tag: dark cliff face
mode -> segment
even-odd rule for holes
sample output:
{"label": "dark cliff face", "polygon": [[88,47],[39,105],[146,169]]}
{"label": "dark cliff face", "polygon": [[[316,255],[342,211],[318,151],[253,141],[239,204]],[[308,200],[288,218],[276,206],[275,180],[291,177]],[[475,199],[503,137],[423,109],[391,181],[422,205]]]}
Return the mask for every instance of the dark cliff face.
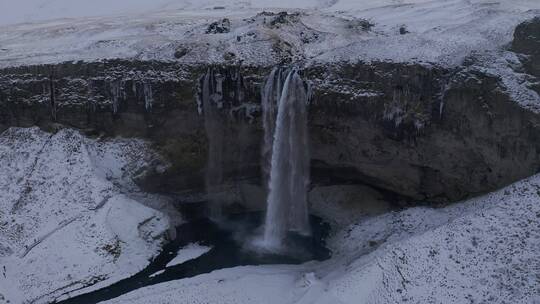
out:
{"label": "dark cliff face", "polygon": [[514,39],[511,48],[516,52],[528,56],[523,59],[528,72],[536,76],[540,76],[540,17],[536,17],[519,25],[514,32]]}
{"label": "dark cliff face", "polygon": [[[515,103],[502,89],[498,79],[463,69],[449,70],[412,65],[377,64],[340,67],[329,74],[336,76],[337,90],[354,93],[348,95],[330,89],[320,92],[312,111],[312,124],[313,158],[340,176],[339,166],[348,169],[340,171],[351,178],[393,191],[416,200],[453,201],[472,195],[491,190],[537,172],[539,163],[538,148],[539,131],[538,127],[539,117]],[[365,86],[364,94],[357,90]],[[378,96],[368,92],[379,92]]]}
{"label": "dark cliff face", "polygon": [[[189,190],[201,191],[204,187],[204,172],[208,150],[208,144],[204,124],[204,116],[199,114],[197,99],[199,79],[206,71],[208,67],[196,67],[157,62],[115,61],[22,67],[0,71],[0,130],[12,126],[31,126],[36,125],[52,130],[61,127],[70,127],[82,130],[89,135],[140,137],[150,139],[173,165],[167,170],[148,174],[143,184],[149,190],[163,192],[181,192]],[[224,172],[230,178],[257,178],[259,161],[258,153],[261,128],[256,122],[258,114],[249,104],[260,102],[258,84],[265,71],[253,68],[241,68],[245,79],[242,88],[245,102],[241,104],[229,103],[218,112],[226,119],[221,120],[224,134]],[[222,68],[224,73],[238,69],[234,67]]]}
{"label": "dark cliff face", "polygon": [[[358,63],[307,67],[302,72],[305,78],[311,81],[314,89],[314,98],[309,107],[313,182],[323,184],[364,183],[414,200],[440,202],[455,201],[468,196],[486,192],[536,173],[540,165],[540,116],[514,102],[503,86],[500,79],[465,67],[447,69],[431,65],[387,63]],[[59,65],[12,68],[0,71],[0,127],[41,125],[44,129],[65,126],[81,129],[90,134],[98,134],[143,137],[151,140],[172,164],[167,170],[152,169],[139,181],[148,190],[162,192],[202,191],[209,147],[204,125],[204,116],[199,114],[197,95],[200,78],[209,67],[184,66],[171,63],[115,60],[95,63],[67,63]],[[242,102],[229,103],[219,110],[224,137],[222,158],[224,179],[228,182],[243,179],[258,181],[260,174],[260,145],[262,138],[260,115],[260,86],[270,67],[216,67],[231,84],[236,80],[226,78],[241,74]],[[532,77],[537,73],[537,48],[530,49],[528,26],[524,25],[517,28],[513,50],[534,55],[524,59]],[[233,94],[226,88],[224,94]]]}

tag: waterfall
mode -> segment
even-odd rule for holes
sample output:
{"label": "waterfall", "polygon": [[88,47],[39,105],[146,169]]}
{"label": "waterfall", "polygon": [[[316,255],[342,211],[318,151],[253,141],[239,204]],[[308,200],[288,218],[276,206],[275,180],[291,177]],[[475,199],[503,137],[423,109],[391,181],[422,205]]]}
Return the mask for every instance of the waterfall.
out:
{"label": "waterfall", "polygon": [[222,118],[219,111],[223,106],[223,94],[222,85],[223,79],[221,75],[210,68],[200,80],[199,105],[199,110],[204,116],[204,124],[208,142],[208,146],[207,163],[205,175],[205,185],[210,205],[210,214],[212,218],[219,218],[221,215],[221,207],[216,197],[219,193],[219,188],[222,184],[223,180],[223,145],[224,131]]}
{"label": "waterfall", "polygon": [[229,160],[225,159],[225,155],[229,155],[236,148],[226,144],[231,142],[239,144],[239,140],[234,140],[230,138],[235,136],[239,138],[241,135],[235,132],[231,124],[234,119],[233,114],[233,110],[244,103],[245,97],[245,84],[239,68],[232,68],[210,67],[199,81],[197,102],[199,114],[204,116],[204,124],[208,145],[207,162],[205,174],[205,183],[208,200],[210,204],[210,214],[211,218],[218,220],[222,217],[222,207],[230,187],[230,181],[225,180],[226,172],[231,172],[233,167]]}
{"label": "waterfall", "polygon": [[270,175],[272,148],[274,140],[274,136],[277,113],[277,106],[280,100],[283,88],[284,81],[287,75],[290,71],[286,69],[274,68],[265,83],[261,93],[262,122],[263,122],[264,135],[262,147],[261,151],[262,155],[262,174],[264,183],[268,183]]}
{"label": "waterfall", "polygon": [[[309,161],[307,119],[307,107],[309,92],[305,83],[295,69],[290,70],[274,69],[270,75],[263,89],[262,99],[263,115],[263,123],[265,134],[263,145],[263,169],[271,146],[271,157],[269,175],[267,206],[263,246],[270,249],[281,249],[287,234],[290,231],[306,235],[310,234],[309,219],[307,201],[307,187],[309,183]],[[283,77],[287,73],[284,83]]]}

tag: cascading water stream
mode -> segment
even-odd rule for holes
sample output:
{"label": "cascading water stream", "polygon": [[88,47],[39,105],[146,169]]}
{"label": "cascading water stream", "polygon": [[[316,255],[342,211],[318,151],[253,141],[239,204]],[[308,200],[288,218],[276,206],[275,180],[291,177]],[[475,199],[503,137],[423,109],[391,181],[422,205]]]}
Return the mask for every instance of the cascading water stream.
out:
{"label": "cascading water stream", "polygon": [[231,172],[231,165],[225,163],[224,155],[230,152],[231,148],[226,146],[226,137],[231,136],[230,129],[230,119],[232,119],[232,110],[244,101],[244,80],[239,70],[235,68],[226,69],[214,67],[210,67],[205,74],[199,81],[198,106],[199,114],[204,115],[204,123],[208,145],[205,184],[210,210],[210,217],[215,220],[220,220],[222,216],[223,200],[227,185],[225,185],[225,172]]}
{"label": "cascading water stream", "polygon": [[[281,251],[287,247],[284,243],[289,232],[304,235],[310,235],[310,230],[307,200],[307,189],[309,182],[309,161],[307,121],[307,105],[309,98],[309,87],[302,79],[296,69],[277,68],[272,71],[263,88],[262,93],[263,126],[265,131],[262,152],[263,177],[268,186],[267,211],[264,228],[264,237],[258,242],[258,246],[273,251]],[[243,80],[237,71],[224,71],[210,68],[200,80],[199,103],[199,112],[204,115],[205,126],[208,143],[208,161],[206,169],[206,188],[210,204],[211,218],[219,219],[221,214],[220,196],[224,180],[224,164],[223,153],[227,114],[223,110],[225,106],[230,107],[243,101]]]}
{"label": "cascading water stream", "polygon": [[205,185],[210,205],[210,215],[213,219],[221,217],[221,207],[216,197],[219,192],[219,188],[222,184],[223,180],[223,139],[224,135],[223,126],[223,122],[219,111],[223,106],[223,91],[222,84],[223,80],[221,75],[215,73],[213,69],[208,69],[207,73],[200,80],[199,111],[204,115],[204,119],[205,129],[208,141],[208,151],[205,181]]}
{"label": "cascading water stream", "polygon": [[262,174],[264,183],[268,184],[270,175],[272,151],[277,114],[277,109],[282,93],[284,81],[289,71],[285,69],[274,68],[268,78],[261,93],[262,122],[263,124],[264,134],[263,143],[261,151],[262,155]]}
{"label": "cascading water stream", "polygon": [[[264,237],[262,246],[268,249],[275,250],[283,250],[283,243],[289,231],[309,236],[310,231],[307,201],[307,189],[309,182],[309,161],[307,119],[307,105],[309,96],[307,86],[295,69],[290,70],[274,69],[265,84],[262,96],[263,120],[265,135],[263,146],[263,169],[267,164],[269,146],[271,146],[271,159],[269,173],[267,208]],[[287,73],[284,83],[282,77]],[[275,113],[277,109],[277,117]]]}

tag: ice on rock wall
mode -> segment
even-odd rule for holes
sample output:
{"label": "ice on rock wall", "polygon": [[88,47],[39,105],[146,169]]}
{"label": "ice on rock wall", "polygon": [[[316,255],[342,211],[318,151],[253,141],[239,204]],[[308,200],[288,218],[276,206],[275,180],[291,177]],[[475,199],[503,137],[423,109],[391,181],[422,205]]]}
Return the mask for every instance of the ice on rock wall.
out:
{"label": "ice on rock wall", "polygon": [[43,94],[44,96],[48,96],[49,100],[49,104],[51,111],[51,116],[53,120],[56,120],[56,96],[55,91],[56,91],[54,79],[51,76],[43,86]]}
{"label": "ice on rock wall", "polygon": [[117,80],[118,81],[114,81],[110,82],[110,90],[112,101],[112,106],[113,114],[117,114],[118,113],[120,100],[122,98],[124,98],[123,93],[123,86],[121,82]]}
{"label": "ice on rock wall", "polygon": [[135,96],[137,96],[137,82],[134,80],[132,80],[132,88],[131,88],[132,90],[132,94]]}
{"label": "ice on rock wall", "polygon": [[223,131],[223,122],[219,110],[222,106],[223,93],[222,92],[222,76],[210,68],[201,80],[201,86],[200,103],[199,108],[204,116],[205,129],[208,141],[208,154],[205,179],[206,190],[211,204],[211,216],[216,217],[220,217],[220,207],[214,196],[219,192],[219,187],[223,181],[223,139],[224,135]]}
{"label": "ice on rock wall", "polygon": [[145,108],[148,112],[149,111],[152,109],[153,103],[153,93],[151,84],[145,82],[143,85],[143,89],[145,104]]}
{"label": "ice on rock wall", "polygon": [[399,127],[402,123],[406,115],[405,110],[406,105],[408,98],[408,88],[406,87],[403,91],[399,89],[394,89],[393,93],[393,97],[391,103],[385,105],[385,109],[383,117],[385,120],[394,122],[395,127]]}
{"label": "ice on rock wall", "polygon": [[209,68],[203,77],[200,78],[198,97],[198,111],[204,118],[205,130],[208,142],[208,149],[205,182],[206,189],[211,206],[210,210],[212,218],[219,218],[221,214],[221,205],[219,199],[220,194],[224,181],[224,165],[223,152],[225,148],[224,143],[230,110],[244,101],[244,84],[243,77],[237,69],[227,69]]}
{"label": "ice on rock wall", "polygon": [[[306,235],[310,234],[309,219],[307,201],[307,187],[309,183],[309,161],[307,119],[307,105],[310,91],[296,69],[289,70],[275,69],[271,74],[265,85],[262,96],[263,110],[263,120],[265,132],[265,140],[264,145],[271,145],[271,160],[269,176],[269,194],[267,200],[267,211],[264,236],[263,247],[273,250],[282,250],[287,232],[291,231]],[[288,73],[283,83],[285,73]]]}
{"label": "ice on rock wall", "polygon": [[445,105],[445,101],[446,95],[448,91],[451,87],[451,83],[446,83],[443,88],[442,92],[440,96],[439,111],[439,118],[442,119],[444,109]]}

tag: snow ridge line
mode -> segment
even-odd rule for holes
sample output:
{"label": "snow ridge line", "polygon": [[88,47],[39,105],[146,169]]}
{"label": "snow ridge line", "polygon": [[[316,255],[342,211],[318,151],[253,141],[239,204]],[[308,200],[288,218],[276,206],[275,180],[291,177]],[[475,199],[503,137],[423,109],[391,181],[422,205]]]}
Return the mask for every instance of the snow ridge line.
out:
{"label": "snow ridge line", "polygon": [[24,258],[30,251],[42,242],[58,231],[67,226],[73,222],[81,218],[82,216],[83,215],[79,215],[63,221],[55,228],[49,232],[35,240],[32,244],[28,245],[25,245],[25,249],[18,255],[20,258]]}
{"label": "snow ridge line", "polygon": [[[11,214],[15,214],[16,211],[20,208],[23,201],[26,197],[26,194],[30,191],[28,191],[30,178],[33,174],[36,168],[38,162],[43,152],[54,136],[56,134],[50,134],[43,145],[37,153],[32,165],[31,166],[28,173],[23,176],[27,176],[26,180],[24,182],[24,187],[21,194],[17,200],[14,204],[11,210]],[[18,183],[22,182],[23,177],[20,178],[22,179],[19,179]]]}

